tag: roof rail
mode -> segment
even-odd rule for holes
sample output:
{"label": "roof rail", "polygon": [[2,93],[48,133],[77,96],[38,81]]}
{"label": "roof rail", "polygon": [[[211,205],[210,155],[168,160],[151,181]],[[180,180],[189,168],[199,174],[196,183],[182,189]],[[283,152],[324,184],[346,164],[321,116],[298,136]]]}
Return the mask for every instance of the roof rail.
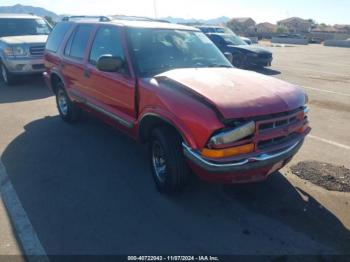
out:
{"label": "roof rail", "polygon": [[137,21],[148,21],[169,23],[169,21],[159,19],[155,19],[147,17],[137,16],[117,15],[113,15],[109,17],[111,18],[110,19],[120,20]]}
{"label": "roof rail", "polygon": [[100,22],[108,22],[112,20],[109,17],[105,16],[67,16],[63,18],[62,17],[62,21],[68,21],[77,20],[92,19],[96,19]]}

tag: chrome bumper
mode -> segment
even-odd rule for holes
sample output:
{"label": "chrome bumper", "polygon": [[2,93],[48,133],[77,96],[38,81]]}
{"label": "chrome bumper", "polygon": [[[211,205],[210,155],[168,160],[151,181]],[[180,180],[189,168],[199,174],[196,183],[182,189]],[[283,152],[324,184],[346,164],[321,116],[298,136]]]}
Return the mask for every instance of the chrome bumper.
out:
{"label": "chrome bumper", "polygon": [[275,164],[279,162],[287,159],[294,156],[299,150],[305,140],[301,140],[289,147],[282,150],[267,154],[263,154],[252,157],[236,162],[222,163],[214,162],[205,158],[200,155],[198,151],[194,150],[185,144],[183,142],[183,151],[186,157],[192,162],[203,169],[209,172],[216,173],[225,173],[243,171],[247,171],[264,167]]}
{"label": "chrome bumper", "polygon": [[44,72],[44,62],[43,58],[33,58],[27,57],[29,58],[7,58],[3,60],[3,62],[10,73],[15,74],[31,74],[40,73]]}

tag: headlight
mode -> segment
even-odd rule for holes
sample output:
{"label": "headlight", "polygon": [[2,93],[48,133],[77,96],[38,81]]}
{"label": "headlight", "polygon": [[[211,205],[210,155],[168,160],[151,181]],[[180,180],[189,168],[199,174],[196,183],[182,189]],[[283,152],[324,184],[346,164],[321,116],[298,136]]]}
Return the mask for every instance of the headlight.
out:
{"label": "headlight", "polygon": [[13,49],[11,47],[7,47],[3,49],[3,51],[6,57],[7,56],[13,56],[14,54],[13,53]]}
{"label": "headlight", "polygon": [[248,53],[246,54],[250,57],[255,57],[255,58],[259,56],[257,53]]}
{"label": "headlight", "polygon": [[26,56],[28,53],[26,49],[27,48],[25,48],[21,46],[13,46],[15,47],[11,47],[13,48],[13,52],[14,56]]}
{"label": "headlight", "polygon": [[256,127],[254,120],[250,122],[245,124],[232,130],[222,132],[212,137],[209,142],[209,145],[222,145],[231,143],[240,140],[249,136],[255,133],[255,125]]}
{"label": "headlight", "polygon": [[310,111],[308,106],[304,106],[303,112],[304,114],[304,119],[308,119],[309,111]]}
{"label": "headlight", "polygon": [[309,98],[307,94],[305,92],[305,104],[308,104],[309,102]]}
{"label": "headlight", "polygon": [[26,48],[21,46],[14,46],[10,47],[6,47],[4,50],[5,55],[8,56],[27,56],[28,54],[28,52]]}
{"label": "headlight", "polygon": [[309,108],[307,104],[308,104],[309,100],[308,96],[305,92],[305,104],[303,108],[305,118],[306,117],[307,117],[309,112]]}

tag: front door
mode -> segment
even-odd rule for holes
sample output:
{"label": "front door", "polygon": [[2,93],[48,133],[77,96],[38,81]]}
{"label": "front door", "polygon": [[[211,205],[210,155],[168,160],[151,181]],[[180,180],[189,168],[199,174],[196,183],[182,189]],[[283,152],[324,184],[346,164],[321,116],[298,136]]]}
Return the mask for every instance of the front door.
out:
{"label": "front door", "polygon": [[[135,79],[130,74],[126,60],[120,29],[116,26],[102,25],[97,29],[88,58],[85,75],[86,81],[85,82],[85,86],[94,99],[90,102],[93,103],[97,110],[122,121],[118,121],[127,126],[135,121],[136,117],[135,108]],[[123,68],[116,72],[103,72],[97,69],[98,59],[103,55],[110,55],[114,57],[118,57],[125,61]]]}

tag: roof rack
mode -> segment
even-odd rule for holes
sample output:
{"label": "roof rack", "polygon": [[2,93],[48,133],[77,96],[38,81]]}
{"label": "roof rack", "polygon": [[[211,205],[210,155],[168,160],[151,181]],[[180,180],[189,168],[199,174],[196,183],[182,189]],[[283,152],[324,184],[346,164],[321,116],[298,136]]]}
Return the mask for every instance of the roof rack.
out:
{"label": "roof rack", "polygon": [[169,21],[159,19],[155,19],[147,17],[137,16],[136,16],[118,15],[114,15],[109,17],[111,19],[119,20],[136,21],[145,21],[156,22],[160,22],[169,23]]}
{"label": "roof rack", "polygon": [[109,22],[113,20],[117,20],[134,21],[143,21],[156,22],[171,23],[168,21],[159,19],[155,19],[146,17],[137,16],[117,15],[114,15],[110,16],[67,16],[63,18],[62,17],[62,21],[67,21],[86,20],[93,20],[101,22]]}
{"label": "roof rack", "polygon": [[87,20],[94,19],[99,21],[100,22],[108,22],[112,20],[109,17],[105,16],[67,16],[63,18],[62,17],[62,21],[67,21],[82,20],[86,19]]}

